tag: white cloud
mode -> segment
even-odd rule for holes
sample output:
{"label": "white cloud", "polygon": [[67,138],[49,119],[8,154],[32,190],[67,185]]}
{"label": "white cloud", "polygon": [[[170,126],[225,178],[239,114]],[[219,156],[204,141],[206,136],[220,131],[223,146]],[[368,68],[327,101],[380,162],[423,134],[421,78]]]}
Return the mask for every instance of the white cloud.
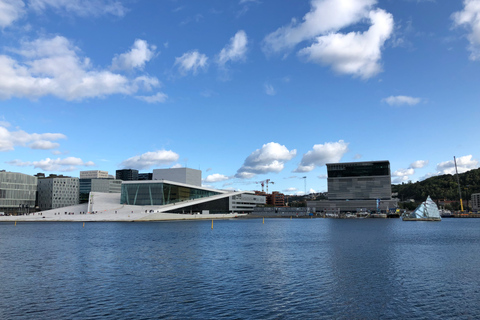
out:
{"label": "white cloud", "polygon": [[342,139],[337,142],[328,142],[324,144],[318,144],[313,146],[313,150],[308,151],[307,153],[303,155],[301,162],[298,167],[294,172],[307,172],[312,171],[315,167],[319,167],[324,165],[327,163],[332,163],[339,162],[343,156],[348,150],[348,143],[344,142]]}
{"label": "white cloud", "polygon": [[234,177],[248,179],[253,177],[257,174],[263,174],[271,172],[275,172],[278,173],[284,169],[284,163],[296,156],[296,150],[294,149],[290,151],[283,145],[271,141],[270,143],[264,144],[261,149],[258,149],[253,152],[247,157],[242,166]]}
{"label": "white cloud", "polygon": [[417,169],[423,168],[424,167],[428,165],[429,163],[429,161],[427,160],[420,160],[413,162],[410,166],[410,168]]}
{"label": "white cloud", "polygon": [[268,51],[277,52],[294,47],[299,43],[306,40],[311,40],[320,35],[330,33],[359,22],[368,14],[368,12],[376,2],[376,0],[311,0],[311,11],[306,14],[303,18],[303,22],[298,25],[295,18],[290,25],[278,29],[274,32],[266,36],[264,40],[264,49]]}
{"label": "white cloud", "polygon": [[107,70],[99,70],[92,67],[89,59],[79,56],[79,49],[72,44],[65,37],[57,36],[53,38],[41,38],[31,42],[24,42],[19,50],[11,50],[19,55],[18,61],[8,55],[0,55],[0,98],[7,99],[14,97],[36,99],[43,96],[51,95],[68,100],[81,100],[86,98],[101,97],[113,94],[121,94],[130,95],[135,93],[143,86],[147,89],[160,84],[156,78],[149,77],[144,75],[133,79]]}
{"label": "white cloud", "polygon": [[401,184],[399,183],[405,182],[409,180],[409,177],[407,176],[400,176],[392,180],[392,183],[397,184]]}
{"label": "white cloud", "polygon": [[148,103],[163,103],[167,100],[168,96],[165,93],[159,92],[157,94],[150,96],[136,96],[137,99],[144,101]]}
{"label": "white cloud", "polygon": [[469,32],[467,37],[470,43],[469,50],[471,52],[470,59],[473,60],[480,60],[480,0],[464,0],[463,2],[464,6],[463,10],[452,14],[452,18],[456,26],[463,26],[467,28]]}
{"label": "white cloud", "polygon": [[421,98],[412,97],[408,96],[404,96],[400,95],[401,96],[390,96],[381,100],[392,106],[398,106],[407,104],[410,105],[415,105],[421,102]]}
{"label": "white cloud", "polygon": [[328,175],[324,174],[322,174],[317,177],[320,179],[328,179]]}
{"label": "white cloud", "polygon": [[[479,164],[479,161],[475,159],[472,159],[472,155],[468,155],[456,159],[458,173],[463,173],[470,170],[478,168]],[[437,168],[438,174],[456,174],[454,159],[449,161],[442,162],[437,164]]]}
{"label": "white cloud", "polygon": [[84,17],[105,15],[107,14],[121,17],[125,15],[127,10],[120,1],[110,0],[29,0],[28,3],[30,8],[39,11],[44,11],[50,8],[59,13],[65,12],[68,13],[72,13]]}
{"label": "white cloud", "polygon": [[0,151],[10,151],[14,150],[15,146],[26,146],[32,149],[53,149],[59,147],[58,143],[52,142],[54,141],[67,138],[64,134],[56,133],[45,133],[41,134],[35,133],[30,134],[22,130],[10,131],[6,128],[4,126],[0,126]]}
{"label": "white cloud", "polygon": [[230,43],[225,47],[221,51],[218,55],[216,60],[218,64],[223,68],[227,62],[232,61],[241,61],[245,60],[247,50],[247,46],[248,42],[246,33],[242,30],[240,30],[230,39]]}
{"label": "white cloud", "polygon": [[150,61],[155,55],[156,46],[148,44],[145,40],[137,39],[134,43],[132,49],[128,52],[115,56],[112,62],[112,70],[130,70],[138,68],[143,69],[146,62]]}
{"label": "white cloud", "polygon": [[283,192],[293,192],[299,190],[297,188],[291,187],[283,190],[285,191]]}
{"label": "white cloud", "polygon": [[[326,65],[331,65],[336,72],[344,74],[350,74],[364,78],[369,78],[377,74],[381,71],[380,61],[381,57],[381,50],[385,41],[392,35],[394,22],[392,15],[380,9],[372,10],[377,0],[311,0],[311,10],[303,18],[303,22],[299,24],[294,18],[291,24],[280,28],[265,37],[264,42],[264,51],[269,54],[294,48],[298,44],[304,41],[308,41],[312,44],[298,52],[299,56],[305,57],[309,61]],[[372,24],[366,32],[351,32],[347,34],[337,33],[342,29],[352,26],[364,21],[368,21]]]}
{"label": "white cloud", "polygon": [[407,176],[407,177],[414,174],[415,172],[416,171],[412,168],[408,168],[410,169],[400,169],[395,171],[392,175],[398,177],[403,177]]}
{"label": "white cloud", "polygon": [[179,155],[171,150],[158,150],[160,151],[148,152],[141,155],[132,157],[128,159],[123,161],[120,166],[126,168],[147,169],[153,166],[161,166],[171,164],[179,159]]}
{"label": "white cloud", "polygon": [[34,168],[38,168],[44,171],[58,171],[63,172],[79,170],[78,169],[79,166],[85,166],[87,167],[96,165],[91,161],[85,162],[79,158],[73,157],[69,157],[64,159],[56,158],[58,159],[53,159],[47,158],[43,160],[30,162],[23,162],[19,160],[14,160],[5,163],[15,166],[22,166],[20,167],[33,166]]}
{"label": "white cloud", "polygon": [[229,177],[221,174],[211,174],[206,177],[204,181],[208,183],[211,183],[223,181],[230,179]]}
{"label": "white cloud", "polygon": [[331,65],[333,70],[341,74],[349,74],[367,79],[376,75],[383,70],[379,62],[381,58],[381,50],[385,41],[389,38],[393,30],[393,16],[380,9],[375,11],[370,12],[371,27],[366,31],[362,33],[356,32],[351,32],[347,34],[335,33],[317,37],[315,42],[310,46],[299,51],[299,56],[304,56],[309,61],[315,62],[324,65]]}
{"label": "white cloud", "polygon": [[12,24],[16,20],[18,20],[25,12],[25,8],[24,10],[25,5],[23,1],[19,0],[0,0],[0,27],[3,28]]}
{"label": "white cloud", "polygon": [[208,62],[208,57],[204,54],[199,53],[197,50],[195,50],[184,54],[180,57],[176,57],[174,66],[177,66],[179,71],[180,75],[184,76],[191,71],[196,75],[199,69],[205,69],[208,65],[207,60]]}
{"label": "white cloud", "polygon": [[268,95],[272,96],[276,95],[276,92],[273,86],[269,84],[265,84],[264,87],[265,89],[265,93]]}

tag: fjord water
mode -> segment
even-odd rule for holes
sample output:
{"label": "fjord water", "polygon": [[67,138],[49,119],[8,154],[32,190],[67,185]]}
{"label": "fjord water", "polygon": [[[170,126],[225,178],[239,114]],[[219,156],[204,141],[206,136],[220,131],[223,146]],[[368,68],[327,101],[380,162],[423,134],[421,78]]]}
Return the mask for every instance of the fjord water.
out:
{"label": "fjord water", "polygon": [[218,221],[203,221],[128,223],[72,223],[0,223],[0,319],[253,319],[471,319],[480,318],[480,219],[445,219],[441,222],[403,222],[398,219],[372,219],[350,220],[318,219],[264,219],[237,219]]}

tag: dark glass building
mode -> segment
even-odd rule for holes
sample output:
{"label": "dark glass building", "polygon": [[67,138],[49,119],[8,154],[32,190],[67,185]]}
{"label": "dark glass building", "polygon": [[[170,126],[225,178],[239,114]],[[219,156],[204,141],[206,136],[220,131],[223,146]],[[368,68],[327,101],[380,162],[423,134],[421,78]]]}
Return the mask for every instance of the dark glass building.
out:
{"label": "dark glass building", "polygon": [[391,180],[390,165],[389,161],[370,161],[368,162],[334,163],[326,165],[328,174],[328,200],[387,200],[391,199]]}
{"label": "dark glass building", "polygon": [[116,170],[116,179],[122,180],[125,181],[134,181],[139,180],[138,178],[139,172],[138,174],[138,170],[134,169],[124,169],[120,170]]}
{"label": "dark glass building", "polygon": [[222,193],[211,190],[202,188],[197,188],[187,185],[173,184],[162,182],[144,181],[142,182],[126,182],[122,184],[121,197],[121,204],[132,205],[150,206],[155,205],[163,205],[175,203],[183,201],[209,197],[220,194]]}

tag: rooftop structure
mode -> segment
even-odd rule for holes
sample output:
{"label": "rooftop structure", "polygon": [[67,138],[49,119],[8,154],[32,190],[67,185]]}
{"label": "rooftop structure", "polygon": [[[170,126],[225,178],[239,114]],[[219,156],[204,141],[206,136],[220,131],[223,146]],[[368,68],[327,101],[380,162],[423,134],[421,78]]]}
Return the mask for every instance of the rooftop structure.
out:
{"label": "rooftop structure", "polygon": [[153,169],[153,176],[152,180],[166,180],[186,184],[197,186],[202,186],[201,178],[203,173],[199,170],[188,168],[172,168],[168,169]]}

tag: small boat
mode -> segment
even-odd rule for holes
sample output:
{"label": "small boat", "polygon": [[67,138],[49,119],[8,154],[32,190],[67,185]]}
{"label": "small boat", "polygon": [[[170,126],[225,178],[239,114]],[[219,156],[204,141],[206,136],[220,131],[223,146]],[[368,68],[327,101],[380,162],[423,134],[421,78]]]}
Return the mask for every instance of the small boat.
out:
{"label": "small boat", "polygon": [[441,221],[440,213],[438,208],[434,201],[428,196],[426,200],[419,205],[414,211],[409,214],[405,213],[401,216],[403,221]]}

